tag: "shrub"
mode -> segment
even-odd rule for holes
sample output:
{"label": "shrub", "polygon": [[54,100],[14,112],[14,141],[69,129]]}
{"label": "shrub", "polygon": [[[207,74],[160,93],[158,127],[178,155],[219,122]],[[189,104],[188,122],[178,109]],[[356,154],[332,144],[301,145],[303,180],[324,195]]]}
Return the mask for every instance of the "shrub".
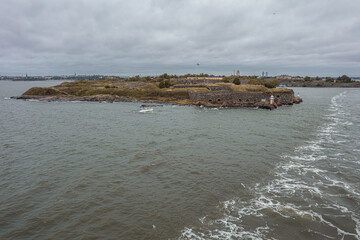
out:
{"label": "shrub", "polygon": [[337,78],[338,83],[339,82],[346,83],[352,82],[351,78],[346,75],[344,75],[342,76]]}
{"label": "shrub", "polygon": [[223,77],[222,82],[227,83],[231,82],[230,81],[230,77]]}
{"label": "shrub", "polygon": [[159,88],[168,88],[172,85],[171,84],[169,79],[165,79],[161,80],[159,84]]}
{"label": "shrub", "polygon": [[237,78],[233,80],[233,83],[236,85],[240,85],[240,83],[241,83],[239,78]]}
{"label": "shrub", "polygon": [[279,81],[277,80],[272,80],[274,81],[265,82],[264,86],[268,88],[277,88],[275,87],[279,86]]}
{"label": "shrub", "polygon": [[326,82],[334,82],[334,79],[331,77],[326,77]]}
{"label": "shrub", "polygon": [[268,88],[277,88],[275,87],[279,86],[279,81],[277,79],[270,81],[263,80],[257,79],[250,79],[249,84],[254,85],[262,85]]}

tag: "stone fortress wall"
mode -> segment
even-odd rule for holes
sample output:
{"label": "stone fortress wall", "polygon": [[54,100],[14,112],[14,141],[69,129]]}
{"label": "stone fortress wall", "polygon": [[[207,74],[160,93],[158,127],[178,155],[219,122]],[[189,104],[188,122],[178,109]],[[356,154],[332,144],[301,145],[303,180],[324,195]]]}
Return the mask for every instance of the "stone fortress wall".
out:
{"label": "stone fortress wall", "polygon": [[187,78],[174,78],[169,80],[172,82],[182,84],[213,84],[221,82],[223,78],[221,77],[189,77]]}
{"label": "stone fortress wall", "polygon": [[271,95],[273,95],[276,103],[285,105],[289,104],[293,104],[294,93],[274,93],[252,92],[235,92],[221,91],[205,92],[201,92],[189,91],[189,96],[193,103],[198,102],[205,102],[215,104],[220,104],[225,103],[230,104],[236,106],[252,106],[256,103],[264,101],[269,101]]}

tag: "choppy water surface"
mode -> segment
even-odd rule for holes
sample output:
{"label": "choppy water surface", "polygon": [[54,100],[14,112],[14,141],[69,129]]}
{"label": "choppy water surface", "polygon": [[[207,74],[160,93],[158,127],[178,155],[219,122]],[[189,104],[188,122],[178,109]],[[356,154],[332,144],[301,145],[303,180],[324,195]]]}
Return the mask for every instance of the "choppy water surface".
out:
{"label": "choppy water surface", "polygon": [[0,239],[79,239],[89,238],[100,239],[360,239],[360,89],[294,89],[304,98],[304,104],[282,107],[274,111],[254,109],[206,109],[168,105],[148,112],[140,112],[140,103],[37,102],[7,99],[11,96],[19,95],[31,86],[50,86],[58,83],[53,82],[16,82],[0,81]]}

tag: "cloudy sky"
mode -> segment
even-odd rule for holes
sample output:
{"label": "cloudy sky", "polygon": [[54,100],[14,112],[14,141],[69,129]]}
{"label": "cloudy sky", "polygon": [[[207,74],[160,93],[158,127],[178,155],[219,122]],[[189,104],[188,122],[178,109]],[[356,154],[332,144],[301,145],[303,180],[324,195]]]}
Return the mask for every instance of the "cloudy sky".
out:
{"label": "cloudy sky", "polygon": [[306,76],[338,76],[344,74],[360,77],[360,0],[191,0],[0,0],[0,75],[31,75],[84,74],[150,75],[165,73],[208,73],[229,75],[235,70],[240,70],[241,74],[259,74],[265,70],[271,75],[285,74]]}

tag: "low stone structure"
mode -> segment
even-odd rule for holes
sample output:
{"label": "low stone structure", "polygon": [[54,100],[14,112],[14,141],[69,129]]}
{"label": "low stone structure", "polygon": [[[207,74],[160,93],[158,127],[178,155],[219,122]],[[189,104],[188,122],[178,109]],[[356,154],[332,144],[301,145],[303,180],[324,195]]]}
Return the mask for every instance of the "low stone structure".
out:
{"label": "low stone structure", "polygon": [[203,84],[177,84],[173,86],[174,89],[185,88],[207,88],[207,85]]}
{"label": "low stone structure", "polygon": [[169,80],[174,83],[185,84],[213,84],[217,83],[222,82],[223,77],[190,77],[186,78],[174,78]]}
{"label": "low stone structure", "polygon": [[207,84],[178,84],[173,86],[174,89],[182,88],[186,88],[190,89],[192,88],[196,89],[197,88],[205,88],[210,90],[211,91],[232,91],[231,87],[227,85],[223,85]]}
{"label": "low stone structure", "polygon": [[190,98],[193,103],[200,102],[212,104],[218,104],[222,105],[225,104],[231,106],[254,106],[254,104],[262,102],[268,102],[272,94],[277,105],[289,105],[293,104],[294,100],[294,92],[269,93],[257,92],[237,92],[221,91],[203,92],[189,91]]}

